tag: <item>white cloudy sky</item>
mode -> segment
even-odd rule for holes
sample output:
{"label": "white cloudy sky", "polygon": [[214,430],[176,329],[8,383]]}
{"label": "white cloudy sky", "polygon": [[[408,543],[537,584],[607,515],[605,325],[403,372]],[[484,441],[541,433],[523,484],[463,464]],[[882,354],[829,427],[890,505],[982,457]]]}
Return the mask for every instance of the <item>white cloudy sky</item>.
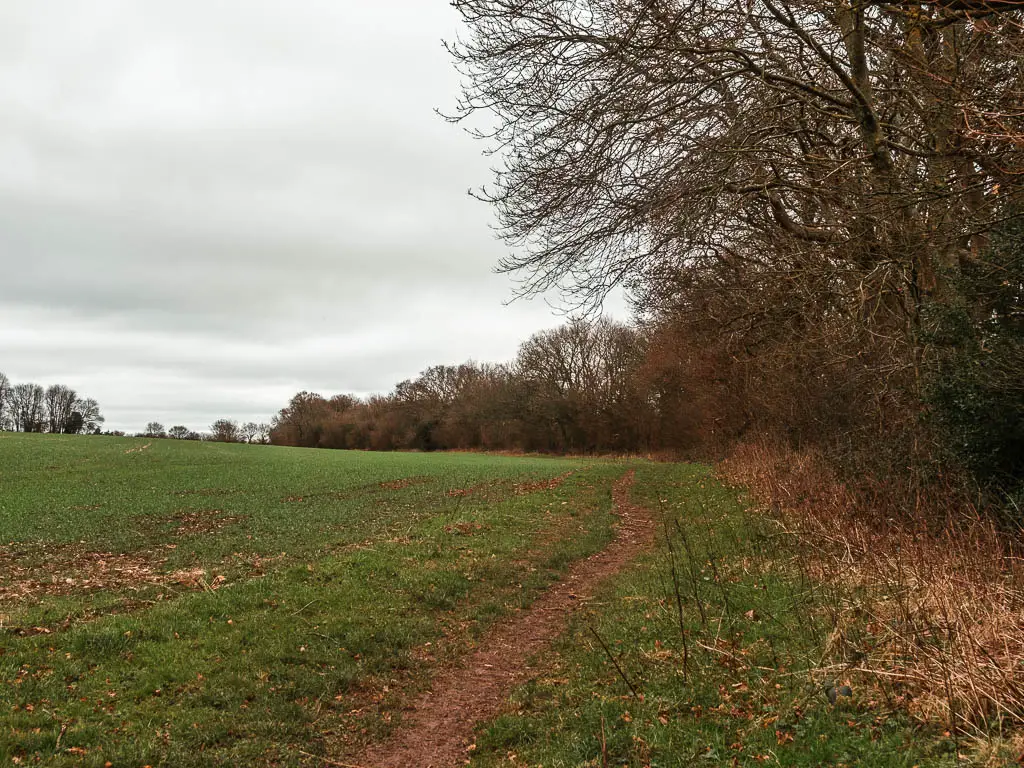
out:
{"label": "white cloudy sky", "polygon": [[382,391],[433,363],[508,359],[528,334],[562,321],[543,300],[505,305],[513,284],[490,270],[506,250],[489,229],[491,211],[465,194],[491,177],[482,145],[434,114],[455,104],[459,82],[440,43],[457,33],[458,17],[445,0],[146,0],[35,0],[0,5],[0,367],[14,382],[63,383],[99,400],[109,427],[137,431],[150,419],[202,429],[219,417],[266,420],[300,388],[328,393]]}

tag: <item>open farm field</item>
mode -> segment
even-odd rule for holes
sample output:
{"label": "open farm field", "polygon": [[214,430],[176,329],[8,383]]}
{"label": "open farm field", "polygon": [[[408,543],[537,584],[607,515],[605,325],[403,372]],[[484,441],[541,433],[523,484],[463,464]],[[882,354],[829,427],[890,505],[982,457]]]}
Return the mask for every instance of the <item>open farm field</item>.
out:
{"label": "open farm field", "polygon": [[860,681],[829,644],[841,604],[798,567],[788,539],[699,465],[455,454],[380,454],[138,439],[0,434],[0,765],[171,766],[244,765],[289,766],[480,766],[954,765],[957,745],[938,728],[909,719],[887,690]]}
{"label": "open farm field", "polygon": [[608,486],[621,472],[614,466],[575,461],[459,455],[345,453],[175,441],[3,434],[0,438],[0,712],[0,764],[39,759],[51,764],[126,765],[293,764],[334,730],[369,738],[387,723],[405,683],[415,687],[416,674],[460,650],[497,617],[527,602],[559,575],[569,562],[602,547],[610,535]]}

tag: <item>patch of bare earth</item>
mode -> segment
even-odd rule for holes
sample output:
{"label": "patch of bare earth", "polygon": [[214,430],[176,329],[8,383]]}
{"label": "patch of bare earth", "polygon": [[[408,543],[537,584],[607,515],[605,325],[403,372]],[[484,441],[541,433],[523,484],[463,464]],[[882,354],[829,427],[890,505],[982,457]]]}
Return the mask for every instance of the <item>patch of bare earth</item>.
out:
{"label": "patch of bare earth", "polygon": [[122,589],[126,586],[154,583],[159,563],[151,553],[109,553],[90,551],[71,545],[32,545],[18,548],[4,547],[0,552],[0,603],[50,595],[67,595],[99,590]]}
{"label": "patch of bare earth", "polygon": [[242,521],[242,516],[224,514],[221,510],[214,509],[210,510],[197,510],[180,513],[173,520],[178,523],[175,533],[180,536],[190,536],[211,533]]}
{"label": "patch of bare earth", "polygon": [[[512,484],[511,489],[513,495],[517,496],[557,489],[572,475],[574,471],[569,471],[561,475],[544,480]],[[489,481],[465,488],[453,488],[448,490],[446,494],[449,497],[465,497],[488,492],[503,492],[510,486],[500,481]]]}
{"label": "patch of bare earth", "polygon": [[416,476],[378,483],[380,488],[394,491],[401,490],[414,485],[419,485],[431,482],[432,478],[425,476]]}
{"label": "patch of bare earth", "polygon": [[99,591],[129,593],[154,585],[179,587],[189,589],[200,587],[215,588],[224,581],[223,575],[208,581],[205,569],[193,569],[168,572],[165,568],[167,558],[148,550],[125,553],[114,553],[89,550],[77,544],[46,545],[42,543],[0,547],[0,610],[6,605],[53,596],[80,595]]}
{"label": "patch of bare earth", "polygon": [[628,497],[634,474],[631,470],[617,482],[613,489],[614,510],[619,519],[614,540],[604,550],[572,566],[565,580],[551,588],[527,610],[494,627],[470,656],[458,667],[442,671],[433,682],[431,690],[415,701],[405,716],[404,724],[390,740],[368,748],[354,763],[365,768],[444,768],[463,764],[472,743],[474,724],[499,715],[512,688],[528,679],[534,672],[529,665],[530,660],[564,630],[570,616],[604,580],[618,573],[654,540],[655,524],[648,511],[631,503]]}
{"label": "patch of bare earth", "polygon": [[513,491],[515,495],[526,495],[532,493],[549,490],[553,490],[561,486],[574,472],[570,471],[563,474],[547,480],[520,483],[513,486]]}

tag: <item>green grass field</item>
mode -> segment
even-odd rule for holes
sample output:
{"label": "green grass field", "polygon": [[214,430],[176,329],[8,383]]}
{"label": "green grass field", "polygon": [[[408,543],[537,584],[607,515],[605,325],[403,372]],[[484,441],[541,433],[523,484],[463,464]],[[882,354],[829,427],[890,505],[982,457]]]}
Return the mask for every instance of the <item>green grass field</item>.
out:
{"label": "green grass field", "polygon": [[[465,648],[493,619],[529,601],[574,559],[602,547],[610,535],[608,486],[621,473],[616,466],[576,461],[455,455],[345,453],[206,443],[2,434],[0,440],[0,625],[0,709],[6,716],[0,739],[0,764],[39,758],[50,764],[123,765],[294,764],[328,738],[364,740],[390,727],[390,710],[421,683],[424,670]],[[547,489],[539,482],[571,473],[559,487]]]}
{"label": "green grass field", "polygon": [[[527,605],[574,561],[602,548],[613,535],[610,488],[629,466],[637,470],[634,496],[667,524],[656,550],[612,581],[545,657],[546,674],[514,693],[507,715],[481,725],[473,765],[587,766],[790,765],[952,765],[951,741],[892,712],[878,692],[859,690],[832,703],[815,675],[830,627],[826,600],[790,567],[786,544],[730,490],[712,483],[705,468],[686,465],[456,454],[374,454],[125,438],[0,435],[0,763],[98,766],[325,765],[313,755],[343,759],[401,726],[403,705],[428,685],[432,672],[467,652],[495,620]],[[640,695],[633,695],[593,636],[604,638]]]}

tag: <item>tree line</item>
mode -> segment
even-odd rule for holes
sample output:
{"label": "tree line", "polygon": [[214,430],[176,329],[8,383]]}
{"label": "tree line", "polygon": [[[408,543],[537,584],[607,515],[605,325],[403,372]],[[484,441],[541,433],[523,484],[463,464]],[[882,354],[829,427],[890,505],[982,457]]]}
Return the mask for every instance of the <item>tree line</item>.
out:
{"label": "tree line", "polygon": [[703,433],[716,428],[701,417],[701,393],[683,379],[683,367],[663,364],[662,351],[650,333],[641,328],[601,318],[572,320],[557,328],[535,334],[522,344],[514,361],[500,364],[467,363],[431,366],[415,378],[398,383],[390,393],[363,399],[345,393],[328,397],[308,392],[298,393],[274,418],[270,436],[274,444],[313,447],[384,450],[407,449],[428,450],[471,449],[559,452],[613,452],[691,449],[701,441]]}
{"label": "tree line", "polygon": [[770,440],[792,451],[816,451],[842,477],[900,491],[911,506],[930,488],[977,488],[1004,510],[1024,509],[1024,104],[1024,31],[1019,4],[963,0],[927,3],[811,0],[579,0],[454,0],[465,30],[448,49],[463,77],[463,97],[451,119],[492,127],[478,134],[496,154],[493,182],[474,194],[492,205],[512,254],[499,268],[518,276],[526,295],[557,288],[584,307],[595,307],[613,286],[626,287],[637,315],[633,327],[578,322],[532,338],[509,365],[438,366],[368,401],[299,393],[276,418],[272,439],[285,444],[377,448],[510,447],[528,450],[639,450],[665,448],[723,454],[744,441]]}
{"label": "tree line", "polygon": [[34,383],[24,383],[12,384],[4,373],[0,371],[0,430],[63,434],[98,434],[104,421],[96,399],[83,398],[73,389],[65,385],[55,384],[47,387]]}
{"label": "tree line", "polygon": [[148,423],[143,431],[136,434],[137,437],[163,438],[198,441],[202,440],[218,442],[268,444],[270,440],[270,425],[266,423],[247,422],[240,424],[234,419],[218,419],[210,427],[208,432],[197,432],[183,425],[175,425],[167,428],[160,422],[152,421]]}

